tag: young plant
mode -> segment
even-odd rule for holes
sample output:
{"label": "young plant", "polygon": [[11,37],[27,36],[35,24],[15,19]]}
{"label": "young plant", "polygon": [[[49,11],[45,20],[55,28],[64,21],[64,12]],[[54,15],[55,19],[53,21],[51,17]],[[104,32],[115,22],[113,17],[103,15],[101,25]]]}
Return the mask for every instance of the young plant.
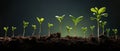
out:
{"label": "young plant", "polygon": [[91,28],[90,29],[92,33],[91,34],[91,35],[95,34],[93,33],[95,26],[93,25],[89,27]]}
{"label": "young plant", "polygon": [[36,18],[40,25],[39,34],[41,34],[41,31],[42,27],[41,27],[44,20],[44,18],[42,18],[36,17]]}
{"label": "young plant", "polygon": [[81,28],[84,34],[84,38],[86,38],[86,35],[87,27],[83,27]]}
{"label": "young plant", "polygon": [[72,20],[74,24],[74,32],[76,37],[76,31],[77,33],[76,29],[79,22],[83,20],[83,16],[81,16],[77,17],[77,18],[71,15],[69,15]]}
{"label": "young plant", "polygon": [[112,29],[112,31],[113,31],[115,35],[115,39],[117,39],[117,35],[118,31],[117,29]]}
{"label": "young plant", "polygon": [[16,27],[12,26],[12,35],[13,33],[12,37],[14,37],[14,32],[16,29]]}
{"label": "young plant", "polygon": [[92,10],[90,11],[94,13],[92,14],[96,17],[91,17],[90,16],[91,20],[96,20],[97,22],[97,30],[98,40],[99,42],[99,21],[100,21],[102,17],[107,17],[109,15],[107,13],[103,13],[106,11],[106,7],[102,7],[99,9],[96,7],[89,9]]}
{"label": "young plant", "polygon": [[30,23],[23,20],[23,37],[24,37],[26,30],[25,32],[26,26],[27,28],[29,24]]}
{"label": "young plant", "polygon": [[65,16],[66,15],[61,15],[63,16],[55,16],[59,22],[59,30],[62,34],[62,21]]}
{"label": "young plant", "polygon": [[50,37],[50,32],[51,34],[50,29],[50,28],[54,26],[53,24],[49,23],[48,24],[48,34]]}
{"label": "young plant", "polygon": [[106,28],[107,36],[109,37],[110,28],[108,28],[107,30]]}
{"label": "young plant", "polygon": [[103,31],[102,33],[104,36],[104,31],[105,25],[108,23],[105,21],[100,21],[100,26],[101,26]]}
{"label": "young plant", "polygon": [[5,37],[7,37],[7,32],[9,27],[3,27],[3,28],[5,32]]}
{"label": "young plant", "polygon": [[67,31],[70,36],[70,32],[72,29],[72,27],[68,26],[66,26]]}
{"label": "young plant", "polygon": [[32,37],[34,35],[37,28],[36,29],[36,25],[32,25],[33,30]]}

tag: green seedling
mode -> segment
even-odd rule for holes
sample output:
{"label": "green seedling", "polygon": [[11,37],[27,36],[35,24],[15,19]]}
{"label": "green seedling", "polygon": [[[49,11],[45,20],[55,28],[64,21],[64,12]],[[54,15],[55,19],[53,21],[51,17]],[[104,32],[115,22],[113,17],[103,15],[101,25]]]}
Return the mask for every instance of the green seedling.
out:
{"label": "green seedling", "polygon": [[39,34],[41,34],[41,30],[43,28],[41,27],[44,20],[44,18],[42,18],[36,17],[36,18],[38,21],[40,25]]}
{"label": "green seedling", "polygon": [[25,32],[26,26],[27,28],[29,24],[30,23],[23,20],[23,37],[24,37],[26,30]]}
{"label": "green seedling", "polygon": [[90,29],[92,33],[90,34],[93,35],[94,33],[93,34],[95,26],[93,25],[89,27],[91,28]]}
{"label": "green seedling", "polygon": [[113,31],[115,35],[115,39],[117,39],[117,35],[118,31],[117,29],[112,29],[112,31]]}
{"label": "green seedling", "polygon": [[101,26],[103,31],[102,33],[104,36],[104,31],[105,25],[108,23],[105,21],[100,21],[100,26]]}
{"label": "green seedling", "polygon": [[77,18],[71,15],[69,15],[72,20],[74,24],[74,32],[76,37],[76,34],[77,30],[76,29],[79,22],[83,20],[83,16],[81,16],[77,17]]}
{"label": "green seedling", "polygon": [[50,28],[54,26],[53,24],[49,23],[48,24],[48,34],[50,37],[50,32],[51,34],[50,29]]}
{"label": "green seedling", "polygon": [[12,27],[12,37],[14,37],[14,32],[17,28],[13,26]]}
{"label": "green seedling", "polygon": [[98,40],[99,42],[99,21],[100,21],[102,17],[108,17],[108,14],[103,12],[105,12],[106,11],[106,7],[102,7],[99,9],[96,7],[89,9],[92,10],[90,11],[94,13],[92,14],[96,17],[90,17],[91,20],[96,20],[97,22],[97,30]]}
{"label": "green seedling", "polygon": [[72,30],[72,27],[68,26],[66,26],[66,29],[69,35],[70,35],[70,31]]}
{"label": "green seedling", "polygon": [[59,22],[59,30],[62,34],[62,21],[65,16],[66,15],[61,15],[63,16],[55,16]]}
{"label": "green seedling", "polygon": [[106,28],[107,36],[109,37],[110,28],[108,28],[107,30]]}
{"label": "green seedling", "polygon": [[37,28],[36,29],[36,25],[33,24],[32,26],[33,30],[32,37],[34,35]]}
{"label": "green seedling", "polygon": [[87,27],[83,27],[81,28],[84,34],[84,38],[86,38],[86,35]]}
{"label": "green seedling", "polygon": [[3,27],[3,28],[5,32],[5,37],[7,37],[7,32],[9,28],[10,27]]}

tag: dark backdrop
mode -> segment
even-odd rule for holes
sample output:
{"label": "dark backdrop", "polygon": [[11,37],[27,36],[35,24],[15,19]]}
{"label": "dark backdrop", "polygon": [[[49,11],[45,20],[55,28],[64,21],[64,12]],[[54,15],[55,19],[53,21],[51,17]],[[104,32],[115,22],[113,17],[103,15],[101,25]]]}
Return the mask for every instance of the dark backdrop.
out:
{"label": "dark backdrop", "polygon": [[[110,29],[117,28],[119,31],[120,27],[120,21],[119,17],[120,17],[119,11],[120,13],[120,9],[119,6],[120,8],[119,0],[114,0],[116,1],[110,0],[2,0],[4,1],[0,1],[0,36],[3,36],[4,34],[4,32],[3,27],[5,26],[9,26],[10,29],[8,31],[8,35],[11,36],[11,26],[16,26],[17,28],[16,32],[15,30],[15,35],[22,35],[23,29],[22,24],[23,26],[22,21],[25,20],[29,22],[30,22],[30,24],[27,28],[26,31],[26,35],[31,35],[32,31],[32,27],[31,26],[32,24],[36,24],[37,26],[36,34],[38,33],[39,25],[39,24],[36,19],[36,16],[40,17],[44,17],[45,19],[44,23],[43,21],[42,30],[42,35],[47,34],[47,23],[49,22],[54,24],[54,27],[50,29],[52,33],[59,32],[58,25],[59,27],[58,22],[55,17],[57,15],[61,15],[65,14],[66,15],[63,21],[62,30],[62,34],[63,36],[67,34],[65,27],[66,25],[70,25],[73,26],[73,22],[72,24],[71,20],[68,15],[70,15],[70,14],[76,17],[80,16],[80,15],[84,16],[84,20],[79,23],[78,28],[78,36],[82,36],[83,34],[81,33],[84,33],[80,30],[82,26],[83,27],[89,27],[91,25],[96,25],[96,22],[94,21],[90,21],[89,17],[93,16],[91,12],[90,13],[90,8],[95,6],[99,8],[104,6],[105,8],[106,6],[107,10],[106,12],[110,15],[106,18],[103,18],[103,20],[106,20],[108,22],[106,26],[106,28],[112,28]],[[90,33],[89,29],[87,32],[88,36]],[[94,33],[95,35],[96,33],[96,29],[95,29]],[[72,30],[71,33],[71,34],[73,34],[72,32],[75,30]],[[113,32],[110,33],[113,34]]]}

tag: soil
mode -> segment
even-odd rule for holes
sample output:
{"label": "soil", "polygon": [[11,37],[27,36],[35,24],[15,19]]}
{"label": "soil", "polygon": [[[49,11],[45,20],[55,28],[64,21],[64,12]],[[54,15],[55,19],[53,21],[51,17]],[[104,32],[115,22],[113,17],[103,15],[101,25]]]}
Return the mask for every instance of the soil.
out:
{"label": "soil", "polygon": [[15,51],[15,49],[19,50],[17,49],[22,50],[29,50],[40,49],[55,48],[62,49],[60,48],[68,49],[75,48],[79,49],[82,48],[80,49],[85,48],[93,49],[97,48],[101,49],[104,48],[109,49],[120,48],[120,40],[119,36],[118,39],[116,39],[113,37],[109,37],[102,35],[100,36],[100,40],[98,43],[97,37],[92,36],[87,38],[77,37],[65,36],[67,37],[61,37],[61,34],[59,33],[55,33],[53,34],[49,35],[51,36],[38,36],[40,37],[36,36],[22,37],[23,36],[9,37],[0,37],[0,49],[5,49],[3,50],[8,49],[14,49]]}

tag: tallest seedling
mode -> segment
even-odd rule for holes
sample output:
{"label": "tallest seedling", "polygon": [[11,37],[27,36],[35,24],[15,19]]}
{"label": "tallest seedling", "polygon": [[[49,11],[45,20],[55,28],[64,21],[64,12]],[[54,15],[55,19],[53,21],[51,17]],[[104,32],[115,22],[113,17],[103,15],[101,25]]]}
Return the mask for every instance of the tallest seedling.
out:
{"label": "tallest seedling", "polygon": [[60,33],[62,33],[61,29],[62,31],[62,21],[65,16],[66,15],[61,15],[63,16],[55,16],[59,22],[59,29]]}
{"label": "tallest seedling", "polygon": [[75,28],[74,32],[76,37],[76,29],[79,22],[83,20],[83,16],[81,16],[77,17],[77,18],[71,15],[69,15],[72,20],[74,24],[74,30]]}
{"label": "tallest seedling", "polygon": [[42,18],[36,17],[36,18],[38,21],[40,25],[39,33],[40,35],[41,31],[42,27],[41,27],[44,20],[44,18]]}
{"label": "tallest seedling", "polygon": [[89,9],[92,10],[90,11],[94,13],[92,14],[96,17],[91,17],[91,20],[96,20],[97,22],[97,30],[98,40],[99,42],[99,25],[100,27],[99,23],[100,25],[99,21],[100,21],[102,17],[107,17],[109,15],[107,13],[103,13],[106,11],[106,7],[102,7],[99,9],[96,7]]}

